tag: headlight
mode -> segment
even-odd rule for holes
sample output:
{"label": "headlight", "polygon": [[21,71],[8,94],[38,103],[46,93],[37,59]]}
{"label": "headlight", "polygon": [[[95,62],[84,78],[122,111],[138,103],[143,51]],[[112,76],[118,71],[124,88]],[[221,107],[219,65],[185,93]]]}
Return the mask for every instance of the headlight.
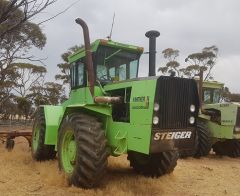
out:
{"label": "headlight", "polygon": [[189,123],[192,124],[194,124],[195,120],[195,118],[194,117],[190,117],[189,119]]}
{"label": "headlight", "polygon": [[195,108],[196,110],[195,105],[190,105],[190,110],[191,112],[195,112]]}
{"label": "headlight", "polygon": [[240,132],[240,127],[235,127],[235,132]]}
{"label": "headlight", "polygon": [[156,116],[154,116],[153,119],[153,124],[156,125],[158,124],[159,120],[160,119]]}
{"label": "headlight", "polygon": [[159,105],[160,104],[156,103],[154,105],[154,110],[156,113],[159,109]]}

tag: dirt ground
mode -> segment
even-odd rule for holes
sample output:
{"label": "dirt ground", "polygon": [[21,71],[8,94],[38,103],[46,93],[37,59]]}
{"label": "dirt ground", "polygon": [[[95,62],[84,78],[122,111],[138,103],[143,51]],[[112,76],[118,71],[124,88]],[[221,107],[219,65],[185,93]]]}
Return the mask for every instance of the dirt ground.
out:
{"label": "dirt ground", "polygon": [[14,150],[10,153],[5,149],[3,144],[0,144],[0,195],[60,195],[137,195],[198,195],[240,195],[240,188],[239,184],[240,180],[240,159],[234,159],[226,157],[221,157],[211,154],[207,157],[199,159],[190,158],[183,160],[179,160],[177,166],[172,174],[161,177],[157,179],[146,178],[135,174],[130,167],[125,155],[117,158],[109,157],[109,163],[108,172],[100,187],[92,190],[86,190],[74,187],[69,187],[64,176],[58,171],[57,160],[42,162],[36,162],[32,160],[30,150],[27,143],[23,138],[18,138],[16,142]]}

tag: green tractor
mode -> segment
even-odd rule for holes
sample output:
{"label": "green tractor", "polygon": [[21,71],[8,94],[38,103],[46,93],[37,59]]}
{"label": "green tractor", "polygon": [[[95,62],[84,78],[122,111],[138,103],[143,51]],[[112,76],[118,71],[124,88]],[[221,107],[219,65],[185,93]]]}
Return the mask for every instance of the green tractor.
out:
{"label": "green tractor", "polygon": [[[190,156],[199,157],[208,155],[211,149],[218,155],[225,155],[231,157],[240,157],[240,103],[228,102],[223,103],[221,100],[222,95],[221,94],[224,84],[214,81],[202,81],[197,79],[200,98],[201,96],[200,104],[201,106],[200,113],[197,119],[197,130],[196,145],[193,150],[184,150],[180,151],[180,157],[184,158]],[[202,75],[202,73],[199,74]]]}
{"label": "green tractor", "polygon": [[204,81],[202,91],[202,101],[203,99],[202,113],[199,117],[204,120],[211,134],[211,145],[214,152],[218,155],[226,155],[232,157],[240,157],[240,103],[228,102],[222,103],[220,102],[222,89],[225,84],[217,82]]}
{"label": "green tractor", "polygon": [[71,90],[69,99],[61,105],[56,106],[44,105],[39,108],[34,120],[32,142],[32,155],[35,160],[42,161],[55,158],[57,153],[59,168],[66,174],[69,184],[86,188],[91,188],[98,185],[106,172],[108,155],[119,156],[127,153],[130,165],[137,172],[146,176],[157,177],[172,172],[177,164],[178,154],[178,149],[191,149],[195,146],[196,134],[196,120],[199,109],[199,100],[196,82],[192,79],[187,79],[168,76],[155,76],[155,58],[156,38],[161,34],[156,31],[150,31],[145,34],[149,39],[149,77],[137,78],[140,58],[144,48],[111,41],[112,40],[97,40],[90,45],[88,28],[85,22],[78,18],[75,22],[82,26],[83,30],[85,46],[68,58],[70,64]]}

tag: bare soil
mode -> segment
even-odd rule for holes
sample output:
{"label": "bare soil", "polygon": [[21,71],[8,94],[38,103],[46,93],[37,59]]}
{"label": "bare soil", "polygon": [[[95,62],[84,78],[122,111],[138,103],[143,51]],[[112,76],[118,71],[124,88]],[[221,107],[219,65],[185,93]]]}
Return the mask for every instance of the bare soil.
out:
{"label": "bare soil", "polygon": [[234,159],[227,157],[222,157],[211,154],[207,157],[199,159],[189,158],[183,160],[179,160],[177,166],[172,174],[161,177],[157,179],[148,178],[135,174],[129,166],[126,156],[121,156],[117,158],[109,157],[109,163],[108,172],[105,178],[101,183],[100,187],[92,190],[86,190],[70,186],[66,182],[64,175],[60,173],[58,169],[57,160],[42,162],[37,162],[31,159],[31,152],[24,138],[17,138],[13,151],[9,152],[4,148],[4,144],[0,144],[0,195],[60,195],[137,195],[213,195],[240,195],[240,188],[239,184],[240,180],[240,159]]}

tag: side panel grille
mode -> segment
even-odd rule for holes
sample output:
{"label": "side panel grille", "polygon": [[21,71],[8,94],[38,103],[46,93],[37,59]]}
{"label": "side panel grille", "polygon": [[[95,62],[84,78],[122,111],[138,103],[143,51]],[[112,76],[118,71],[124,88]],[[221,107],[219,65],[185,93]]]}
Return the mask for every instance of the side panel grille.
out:
{"label": "side panel grille", "polygon": [[238,107],[237,113],[236,126],[239,127],[240,127],[240,107]]}
{"label": "side panel grille", "polygon": [[[190,126],[189,121],[189,117],[192,116],[197,117],[197,113],[199,109],[199,101],[196,82],[194,80],[190,79],[181,78],[173,77],[161,76],[157,81],[155,101],[159,103],[160,107],[158,114],[159,118],[159,123],[158,127],[161,129],[175,129],[186,128]],[[193,104],[197,107],[194,113],[190,113],[190,105]]]}

